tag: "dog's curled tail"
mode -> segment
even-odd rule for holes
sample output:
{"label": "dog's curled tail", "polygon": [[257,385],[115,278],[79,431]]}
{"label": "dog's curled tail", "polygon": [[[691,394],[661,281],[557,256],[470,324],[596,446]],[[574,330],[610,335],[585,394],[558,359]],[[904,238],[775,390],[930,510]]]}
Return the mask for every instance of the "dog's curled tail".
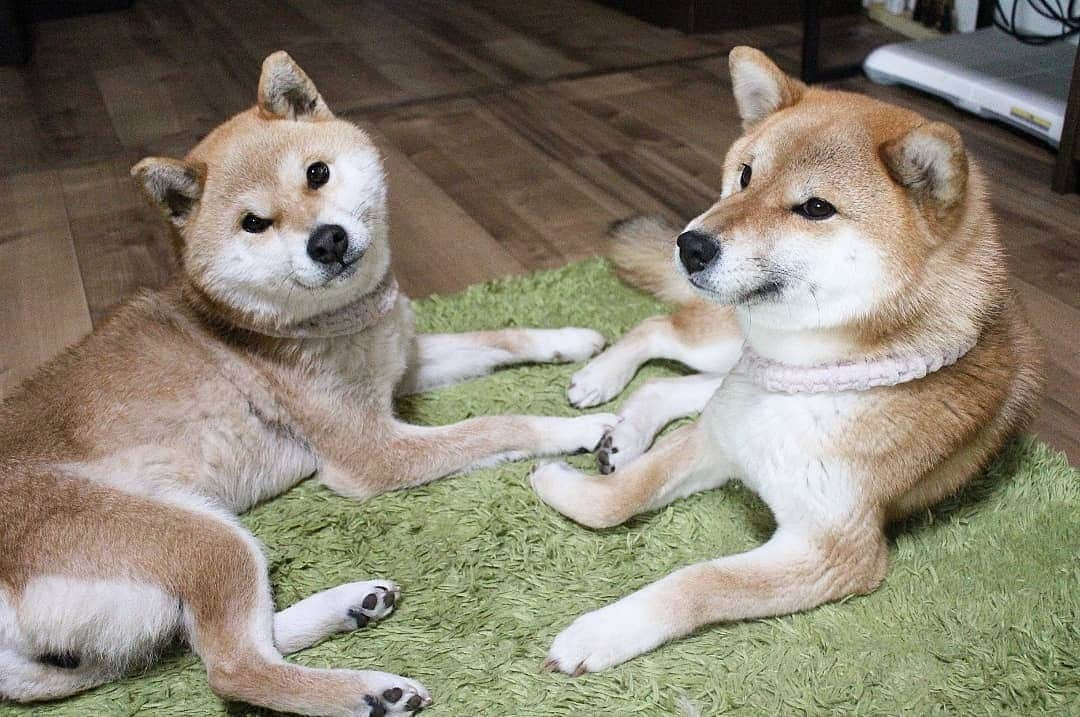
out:
{"label": "dog's curled tail", "polygon": [[685,278],[679,274],[673,263],[675,240],[678,230],[661,218],[649,216],[639,216],[614,222],[608,230],[607,254],[615,266],[618,276],[627,283],[648,292],[669,303],[682,304],[690,301],[696,296]]}

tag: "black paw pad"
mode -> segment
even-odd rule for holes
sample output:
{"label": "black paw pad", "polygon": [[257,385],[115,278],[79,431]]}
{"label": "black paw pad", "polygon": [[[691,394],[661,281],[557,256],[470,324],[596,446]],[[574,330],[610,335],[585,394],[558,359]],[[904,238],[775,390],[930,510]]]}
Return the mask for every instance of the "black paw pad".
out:
{"label": "black paw pad", "polygon": [[599,470],[601,474],[607,475],[615,471],[614,467],[611,463],[611,456],[618,452],[618,448],[613,446],[613,439],[611,433],[609,432],[604,435],[599,444],[597,452],[597,461]]}
{"label": "black paw pad", "polygon": [[384,691],[382,695],[383,699],[392,704],[398,702],[403,695],[403,689],[396,687]]}
{"label": "black paw pad", "polygon": [[365,695],[364,700],[365,704],[369,706],[370,710],[370,717],[385,717],[386,709],[380,700],[371,695]]}
{"label": "black paw pad", "polygon": [[407,708],[412,711],[419,709],[422,703],[422,698],[418,695],[412,695],[406,703]]}
{"label": "black paw pad", "polygon": [[45,665],[57,668],[66,669],[74,669],[78,668],[81,662],[80,657],[73,653],[48,653],[37,656],[37,661]]}
{"label": "black paw pad", "polygon": [[378,602],[378,594],[372,593],[366,596],[363,600],[361,604],[364,609],[369,610],[373,610],[377,606]]}
{"label": "black paw pad", "polygon": [[366,626],[370,618],[358,609],[352,607],[347,614],[354,619],[358,628],[362,628]]}

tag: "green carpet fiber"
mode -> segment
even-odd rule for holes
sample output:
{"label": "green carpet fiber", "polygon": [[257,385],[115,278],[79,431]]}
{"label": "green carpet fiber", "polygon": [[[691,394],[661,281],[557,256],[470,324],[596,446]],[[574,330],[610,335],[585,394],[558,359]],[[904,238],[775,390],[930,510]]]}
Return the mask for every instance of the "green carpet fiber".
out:
{"label": "green carpet fiber", "polygon": [[[309,481],[242,518],[266,546],[278,603],[283,607],[313,592],[352,580],[387,576],[404,587],[398,612],[372,628],[333,637],[291,659],[306,665],[379,669],[416,677],[430,688],[436,703],[423,714],[452,716],[808,714],[915,715],[1080,714],[1080,472],[1037,440],[1021,439],[1010,446],[987,473],[961,495],[894,530],[890,575],[876,593],[793,616],[712,627],[605,673],[574,679],[538,671],[552,638],[572,620],[688,563],[748,549],[767,539],[774,524],[762,502],[737,485],[695,496],[611,530],[595,531],[575,525],[541,504],[526,484],[530,462],[511,464],[356,504]],[[620,285],[600,259],[549,272],[470,288],[460,295],[416,302],[421,330],[448,331],[509,326],[594,326],[613,339],[662,306]],[[260,715],[245,705],[224,705],[209,691],[200,662],[179,648],[149,671],[66,701],[24,708],[4,706],[3,715]],[[404,401],[399,411],[415,422],[436,424],[501,412],[573,415],[563,395],[574,366],[529,366]],[[654,364],[635,379],[674,373],[678,368]],[[591,469],[591,456],[572,460]]]}

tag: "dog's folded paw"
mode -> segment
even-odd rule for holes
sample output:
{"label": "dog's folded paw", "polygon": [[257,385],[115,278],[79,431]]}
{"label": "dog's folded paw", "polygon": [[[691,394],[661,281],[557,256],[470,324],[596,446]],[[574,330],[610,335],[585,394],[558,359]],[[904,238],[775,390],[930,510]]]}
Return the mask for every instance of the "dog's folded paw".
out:
{"label": "dog's folded paw", "polygon": [[612,361],[605,358],[611,354],[605,353],[592,361],[572,376],[567,392],[567,398],[571,405],[580,408],[588,408],[608,402],[620,393],[633,376],[632,371],[628,374]]}
{"label": "dog's folded paw", "polygon": [[622,420],[604,434],[596,451],[598,467],[601,474],[607,475],[613,473],[644,453],[648,447],[649,436],[645,435],[631,420]]}
{"label": "dog's folded paw", "polygon": [[619,420],[615,414],[605,413],[596,413],[569,418],[557,418],[547,419],[552,422],[543,429],[543,440],[544,444],[541,454],[546,455],[588,453],[595,450],[603,437]]}

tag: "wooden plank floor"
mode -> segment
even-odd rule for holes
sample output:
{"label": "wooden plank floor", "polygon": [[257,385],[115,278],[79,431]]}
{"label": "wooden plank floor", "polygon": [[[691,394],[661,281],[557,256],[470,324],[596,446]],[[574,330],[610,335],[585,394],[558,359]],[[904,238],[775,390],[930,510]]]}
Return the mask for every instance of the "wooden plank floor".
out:
{"label": "wooden plank floor", "polygon": [[[98,324],[111,306],[139,287],[160,285],[172,271],[164,229],[136,195],[126,170],[146,154],[181,155],[215,124],[252,103],[261,58],[284,47],[309,71],[334,109],[369,129],[386,155],[391,185],[392,232],[398,276],[412,295],[452,291],[486,278],[556,266],[595,254],[604,228],[611,220],[647,210],[681,222],[705,208],[719,192],[721,154],[739,132],[726,69],[726,51],[740,43],[764,48],[789,71],[797,70],[800,34],[793,25],[693,37],[657,28],[583,0],[471,1],[233,0],[140,0],[132,10],[38,24],[36,57],[26,69],[0,68],[0,217],[0,397],[52,354]],[[1019,292],[1046,339],[1051,387],[1035,431],[1080,464],[1080,197],[1054,195],[1049,188],[1053,155],[1046,147],[912,91],[876,86],[861,78],[839,83],[955,124],[992,180],[992,195]],[[884,38],[872,25],[846,23],[825,49],[871,46]]]}

